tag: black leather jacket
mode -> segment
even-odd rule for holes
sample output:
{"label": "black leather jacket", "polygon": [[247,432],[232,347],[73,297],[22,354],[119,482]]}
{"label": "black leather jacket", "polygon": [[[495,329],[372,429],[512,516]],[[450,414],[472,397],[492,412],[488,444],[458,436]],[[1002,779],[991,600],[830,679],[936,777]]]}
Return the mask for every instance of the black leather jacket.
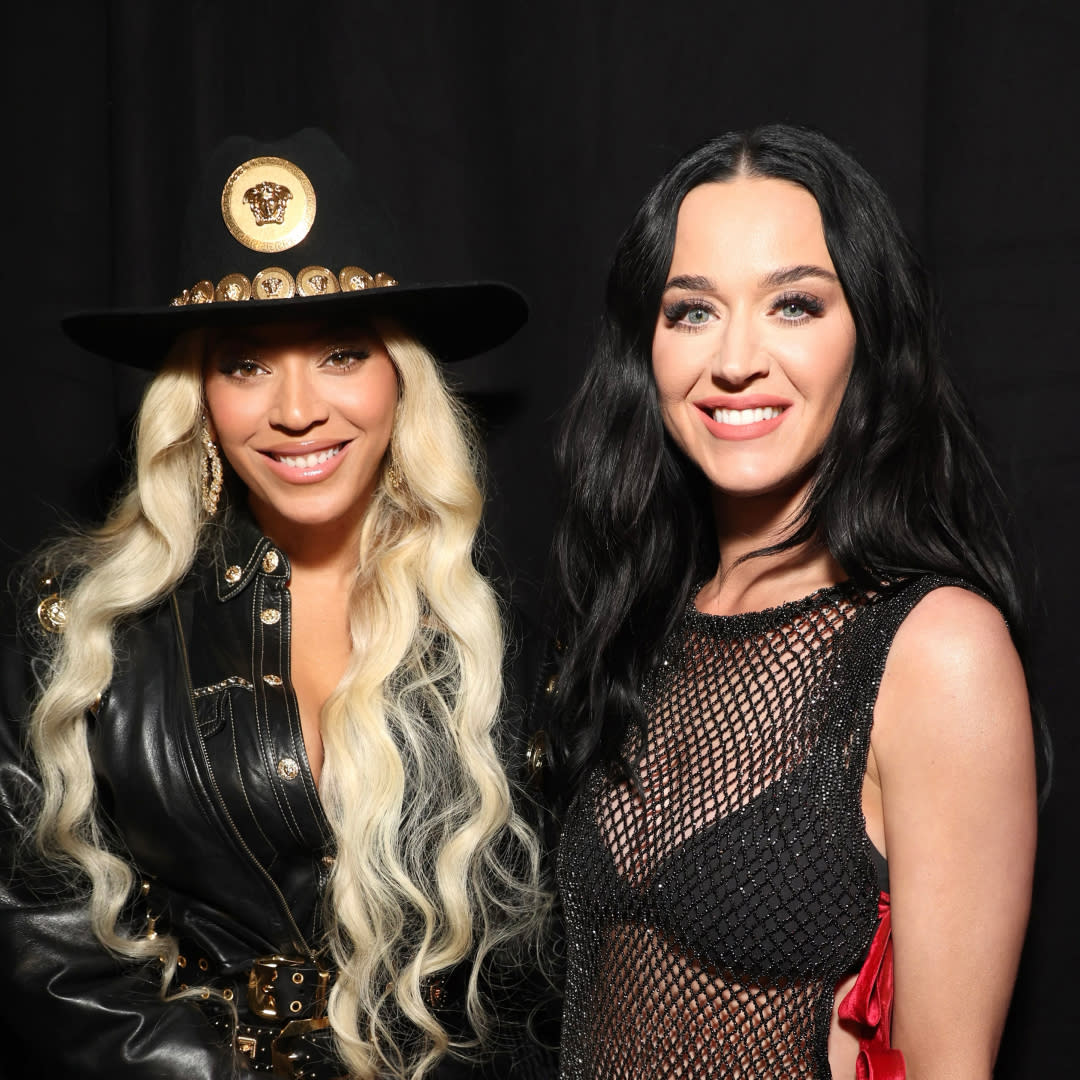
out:
{"label": "black leather jacket", "polygon": [[[295,697],[290,686],[289,562],[249,521],[241,519],[223,536],[218,554],[199,564],[170,598],[126,623],[118,634],[113,681],[91,720],[90,743],[102,811],[149,892],[130,908],[130,923],[144,933],[150,915],[180,937],[191,985],[234,986],[242,1023],[253,1019],[245,1010],[244,991],[254,959],[279,955],[318,963],[321,900],[333,854],[331,834],[308,767]],[[174,1079],[233,1077],[246,1061],[232,1049],[232,1032],[213,1023],[213,1008],[160,1000],[158,967],[118,963],[92,937],[84,903],[36,866],[25,841],[28,806],[38,785],[21,749],[27,702],[34,694],[34,659],[24,646],[8,641],[4,661],[4,715],[0,725],[0,830],[3,840],[0,874],[0,983],[4,990],[0,1075]],[[468,1075],[448,1060],[435,1077]],[[287,1016],[261,1023],[284,1026]]]}

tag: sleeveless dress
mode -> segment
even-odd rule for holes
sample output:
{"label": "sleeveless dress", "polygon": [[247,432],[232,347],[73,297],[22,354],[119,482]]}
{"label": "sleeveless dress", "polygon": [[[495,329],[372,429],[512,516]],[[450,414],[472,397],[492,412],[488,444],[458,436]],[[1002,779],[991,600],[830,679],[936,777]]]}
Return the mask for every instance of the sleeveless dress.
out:
{"label": "sleeveless dress", "polygon": [[[648,735],[626,755],[636,768],[637,782],[595,769],[567,811],[559,848],[558,877],[565,909],[568,971],[560,1074],[567,1080],[642,1080],[646,1078],[829,1078],[827,1046],[836,983],[870,961],[891,971],[887,908],[860,804],[876,695],[894,633],[916,602],[937,586],[963,583],[927,575],[868,591],[847,582],[770,610],[731,616],[703,615],[690,604],[643,689]],[[900,1053],[887,1050],[887,1014],[884,1032],[869,1032],[897,1071],[863,1069],[863,1075],[904,1075]],[[860,993],[873,1004],[874,988],[860,975]],[[869,1022],[846,1002],[851,1019]]]}

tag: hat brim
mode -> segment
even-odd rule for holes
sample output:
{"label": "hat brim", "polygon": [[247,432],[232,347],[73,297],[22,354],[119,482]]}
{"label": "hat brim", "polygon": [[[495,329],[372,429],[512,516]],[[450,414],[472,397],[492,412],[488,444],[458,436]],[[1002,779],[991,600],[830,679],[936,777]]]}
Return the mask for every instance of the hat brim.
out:
{"label": "hat brim", "polygon": [[78,345],[98,355],[148,370],[157,370],[175,339],[186,330],[295,322],[366,320],[383,316],[395,319],[443,362],[453,362],[488,351],[510,338],[528,319],[528,305],[521,293],[503,282],[479,281],[475,282],[398,285],[317,296],[274,300],[222,301],[182,306],[78,312],[62,318],[62,331]]}

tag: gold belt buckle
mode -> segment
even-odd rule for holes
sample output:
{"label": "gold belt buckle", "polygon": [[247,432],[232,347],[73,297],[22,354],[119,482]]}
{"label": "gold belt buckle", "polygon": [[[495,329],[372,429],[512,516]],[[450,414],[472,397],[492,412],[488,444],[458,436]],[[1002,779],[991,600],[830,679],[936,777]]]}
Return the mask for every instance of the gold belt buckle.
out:
{"label": "gold belt buckle", "polygon": [[255,1060],[257,1051],[257,1041],[255,1037],[237,1034],[236,1039],[236,1047],[239,1052],[248,1056],[251,1060]]}

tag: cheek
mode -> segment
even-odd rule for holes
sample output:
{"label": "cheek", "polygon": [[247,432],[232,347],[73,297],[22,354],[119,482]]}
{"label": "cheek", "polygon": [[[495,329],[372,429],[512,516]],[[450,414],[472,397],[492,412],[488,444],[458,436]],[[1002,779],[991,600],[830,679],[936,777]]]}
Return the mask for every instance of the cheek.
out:
{"label": "cheek", "polygon": [[258,395],[251,392],[252,388],[238,388],[230,385],[222,379],[211,376],[204,381],[204,395],[208,423],[215,441],[224,447],[242,440],[252,432],[255,418],[260,414],[260,405],[254,400]]}

